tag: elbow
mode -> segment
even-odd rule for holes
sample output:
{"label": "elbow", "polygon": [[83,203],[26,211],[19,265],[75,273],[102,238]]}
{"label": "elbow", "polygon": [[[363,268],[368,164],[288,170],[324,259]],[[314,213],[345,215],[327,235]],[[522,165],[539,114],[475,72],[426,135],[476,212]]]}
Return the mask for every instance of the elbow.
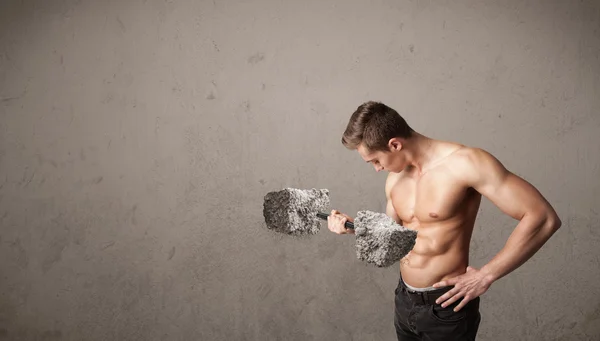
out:
{"label": "elbow", "polygon": [[552,234],[558,230],[562,225],[562,222],[558,216],[555,212],[553,212],[548,215],[544,224],[547,230],[551,231]]}

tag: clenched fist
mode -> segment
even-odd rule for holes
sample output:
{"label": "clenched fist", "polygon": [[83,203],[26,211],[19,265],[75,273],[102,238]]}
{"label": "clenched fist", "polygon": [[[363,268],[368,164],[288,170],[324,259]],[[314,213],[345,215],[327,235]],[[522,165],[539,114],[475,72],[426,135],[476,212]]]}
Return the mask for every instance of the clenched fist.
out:
{"label": "clenched fist", "polygon": [[353,218],[336,210],[332,210],[327,220],[328,222],[328,226],[329,230],[337,234],[353,234],[355,233],[354,229],[348,229],[344,226],[346,221],[353,222]]}

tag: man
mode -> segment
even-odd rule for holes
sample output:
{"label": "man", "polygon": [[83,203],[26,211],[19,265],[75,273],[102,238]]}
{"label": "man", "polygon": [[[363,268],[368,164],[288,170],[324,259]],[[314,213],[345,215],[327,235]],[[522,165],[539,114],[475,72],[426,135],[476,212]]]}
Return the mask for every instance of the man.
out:
{"label": "man", "polygon": [[[520,266],[542,247],[561,225],[561,221],[549,203],[531,184],[507,170],[496,158],[484,150],[450,142],[432,139],[414,131],[394,109],[377,102],[366,102],[358,107],[351,117],[342,138],[343,145],[352,150],[357,150],[361,157],[378,171],[389,171],[385,186],[387,201],[386,214],[405,227],[418,231],[415,247],[400,263],[400,280],[395,292],[395,327],[398,340],[474,340],[480,323],[479,298],[496,281]],[[482,194],[506,214],[519,221],[502,250],[484,266],[479,269],[468,266],[470,241]],[[328,229],[337,234],[355,233],[352,229],[345,229],[344,223],[352,218],[334,209],[328,220]]]}

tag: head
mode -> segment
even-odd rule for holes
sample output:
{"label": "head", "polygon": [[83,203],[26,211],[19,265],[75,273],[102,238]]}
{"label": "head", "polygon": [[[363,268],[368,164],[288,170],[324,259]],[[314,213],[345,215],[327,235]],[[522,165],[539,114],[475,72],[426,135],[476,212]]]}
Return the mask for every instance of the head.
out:
{"label": "head", "polygon": [[415,132],[399,114],[393,109],[380,102],[369,101],[360,105],[352,115],[342,138],[342,144],[347,148],[351,150],[357,150],[363,159],[374,166],[377,171],[386,170],[392,172],[401,172],[407,165],[404,147],[406,142],[414,136]]}

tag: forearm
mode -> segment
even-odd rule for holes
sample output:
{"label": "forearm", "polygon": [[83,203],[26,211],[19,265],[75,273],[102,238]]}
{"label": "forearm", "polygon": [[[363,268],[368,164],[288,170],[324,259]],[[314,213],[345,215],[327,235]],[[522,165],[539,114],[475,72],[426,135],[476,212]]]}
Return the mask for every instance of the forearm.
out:
{"label": "forearm", "polygon": [[556,231],[561,225],[560,220],[555,216],[545,216],[541,217],[524,217],[517,226],[509,238],[503,249],[487,264],[480,269],[487,274],[487,279],[491,282],[496,281],[519,267],[534,255]]}

